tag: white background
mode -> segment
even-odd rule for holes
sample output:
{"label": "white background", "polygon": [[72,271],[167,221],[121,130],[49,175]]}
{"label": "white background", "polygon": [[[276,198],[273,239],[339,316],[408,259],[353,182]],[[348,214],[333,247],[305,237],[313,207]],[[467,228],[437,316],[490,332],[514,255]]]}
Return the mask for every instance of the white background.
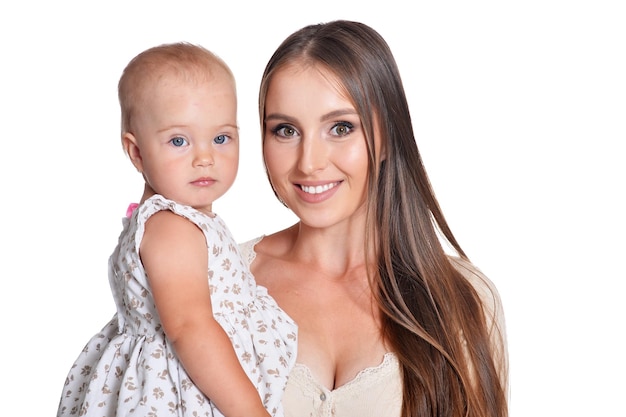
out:
{"label": "white background", "polygon": [[143,1],[75,2],[43,1],[3,2],[0,8],[0,114],[3,131],[0,155],[2,270],[1,312],[2,415],[54,416],[67,371],[85,343],[115,312],[106,275],[106,261],[115,244],[127,204],[140,198],[143,182],[121,151],[116,84],[124,65],[141,50],[161,43],[184,40],[208,46],[230,64],[238,81],[242,146],[240,171],[235,187],[215,206],[240,242],[291,224],[293,216],[275,201],[262,170],[256,99],[261,73],[269,57],[285,36],[307,24],[342,18],[367,22],[385,37],[396,56],[410,101],[418,144],[444,212],[467,253],[499,287],[506,311],[511,363],[511,416],[623,416],[625,358],[624,248],[626,104],[626,13],[621,1],[391,1],[218,1]]}

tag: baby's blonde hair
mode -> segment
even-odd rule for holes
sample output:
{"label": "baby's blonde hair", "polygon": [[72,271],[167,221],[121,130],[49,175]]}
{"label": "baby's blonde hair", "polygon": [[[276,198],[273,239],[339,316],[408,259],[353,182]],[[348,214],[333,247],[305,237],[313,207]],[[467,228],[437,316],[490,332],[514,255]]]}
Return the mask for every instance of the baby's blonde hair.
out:
{"label": "baby's blonde hair", "polygon": [[128,63],[121,76],[118,85],[118,95],[121,113],[121,133],[132,132],[132,119],[139,106],[143,105],[142,95],[165,76],[175,76],[193,82],[203,82],[211,80],[219,72],[226,73],[235,88],[235,81],[232,72],[226,63],[212,52],[201,46],[185,42],[164,44],[147,49],[136,56]]}

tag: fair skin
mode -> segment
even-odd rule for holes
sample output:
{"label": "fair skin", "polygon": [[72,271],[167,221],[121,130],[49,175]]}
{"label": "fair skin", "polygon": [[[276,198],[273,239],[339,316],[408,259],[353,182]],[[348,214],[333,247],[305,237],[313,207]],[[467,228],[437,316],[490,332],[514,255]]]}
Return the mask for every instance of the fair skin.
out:
{"label": "fair skin", "polygon": [[287,229],[266,237],[255,246],[257,256],[251,268],[260,285],[265,286],[278,303],[298,324],[299,337],[297,362],[307,366],[318,381],[329,389],[335,389],[354,379],[362,369],[378,366],[387,350],[381,334],[379,317],[368,282],[364,251],[365,211],[368,160],[364,132],[354,106],[342,92],[334,76],[321,69],[295,63],[278,71],[273,77],[266,99],[266,129],[264,133],[264,153],[266,165],[273,185],[283,201],[299,217],[300,222]]}
{"label": "fair skin", "polygon": [[[184,81],[168,75],[143,95],[144,103],[134,116],[132,132],[122,134],[122,143],[133,164],[146,180],[142,202],[156,193],[212,216],[212,203],[230,188],[237,174],[239,149],[236,116],[236,98],[234,84],[226,72],[218,72],[211,81],[196,82]],[[139,251],[165,333],[172,343],[187,372],[199,389],[206,394],[226,416],[269,416],[256,390],[241,367],[230,340],[213,316],[207,272],[208,254],[206,240],[201,230],[190,221],[169,211],[162,211],[151,216],[147,223]]]}

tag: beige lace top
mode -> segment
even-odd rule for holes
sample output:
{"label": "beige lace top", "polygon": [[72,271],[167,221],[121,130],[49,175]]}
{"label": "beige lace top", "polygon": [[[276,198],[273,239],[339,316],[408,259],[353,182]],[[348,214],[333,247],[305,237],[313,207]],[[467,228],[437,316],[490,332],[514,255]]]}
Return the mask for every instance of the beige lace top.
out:
{"label": "beige lace top", "polygon": [[[359,372],[353,380],[331,391],[316,380],[307,366],[297,362],[289,374],[287,383],[282,401],[286,417],[385,417],[400,416],[402,401],[402,382],[398,360],[392,352],[386,354],[378,366],[365,369]],[[254,246],[262,237],[240,244],[242,258],[251,263],[255,257]]]}
{"label": "beige lace top", "polygon": [[[353,380],[331,391],[316,380],[307,366],[297,363],[290,372],[282,401],[286,417],[396,417],[400,415],[402,403],[402,380],[397,356],[390,352],[385,355],[381,364],[375,367],[362,370]],[[491,281],[472,265],[458,258],[451,257],[452,262],[458,269],[473,285],[485,303],[486,316],[490,322],[492,340],[498,361],[503,367],[500,371],[503,384],[507,387],[508,362],[503,310],[497,290]],[[256,256],[254,247],[264,236],[240,244],[242,258],[251,264]]]}
{"label": "beige lace top", "polygon": [[307,367],[301,364],[296,364],[290,374],[282,402],[286,417],[324,417],[328,416],[339,417],[372,417],[399,416],[402,403],[402,391],[400,370],[397,358],[393,353],[387,353],[381,364],[376,367],[364,369],[351,381],[341,387],[331,390],[317,382]]}

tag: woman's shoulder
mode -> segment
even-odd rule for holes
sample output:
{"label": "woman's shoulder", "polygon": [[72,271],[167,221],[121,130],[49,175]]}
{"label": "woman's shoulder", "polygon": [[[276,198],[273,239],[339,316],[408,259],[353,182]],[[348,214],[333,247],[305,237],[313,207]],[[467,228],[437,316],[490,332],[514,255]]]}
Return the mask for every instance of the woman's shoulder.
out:
{"label": "woman's shoulder", "polygon": [[480,270],[475,265],[469,261],[460,257],[450,256],[449,258],[452,264],[472,286],[480,298],[491,332],[498,333],[503,337],[505,336],[505,330],[504,311],[499,293],[493,282]]}
{"label": "woman's shoulder", "polygon": [[496,361],[499,365],[499,371],[503,382],[503,386],[507,386],[508,372],[508,359],[504,310],[498,290],[492,281],[484,274],[474,264],[467,260],[459,257],[450,256],[449,258],[452,264],[473,287],[480,298],[485,316],[487,327],[494,351],[496,357]]}
{"label": "woman's shoulder", "polygon": [[253,262],[256,256],[256,251],[255,247],[266,235],[262,235],[257,237],[241,243],[239,243],[239,247],[242,258],[249,266]]}
{"label": "woman's shoulder", "polygon": [[262,235],[239,244],[240,250],[244,258],[250,263],[256,258],[257,254],[261,254],[266,257],[271,258],[281,258],[290,251],[294,243],[297,229],[295,225],[290,227],[273,233],[268,235]]}
{"label": "woman's shoulder", "polygon": [[492,281],[484,274],[472,263],[468,260],[457,257],[450,257],[452,264],[467,280],[474,288],[481,300],[487,323],[487,329],[493,350],[494,360],[497,365],[502,384],[507,393],[508,389],[509,360],[508,356],[506,326],[505,322],[504,311],[498,290]]}
{"label": "woman's shoulder", "polygon": [[499,302],[499,294],[495,285],[478,267],[468,260],[457,256],[449,256],[449,259],[452,265],[474,288],[477,291],[483,302],[491,300]]}

